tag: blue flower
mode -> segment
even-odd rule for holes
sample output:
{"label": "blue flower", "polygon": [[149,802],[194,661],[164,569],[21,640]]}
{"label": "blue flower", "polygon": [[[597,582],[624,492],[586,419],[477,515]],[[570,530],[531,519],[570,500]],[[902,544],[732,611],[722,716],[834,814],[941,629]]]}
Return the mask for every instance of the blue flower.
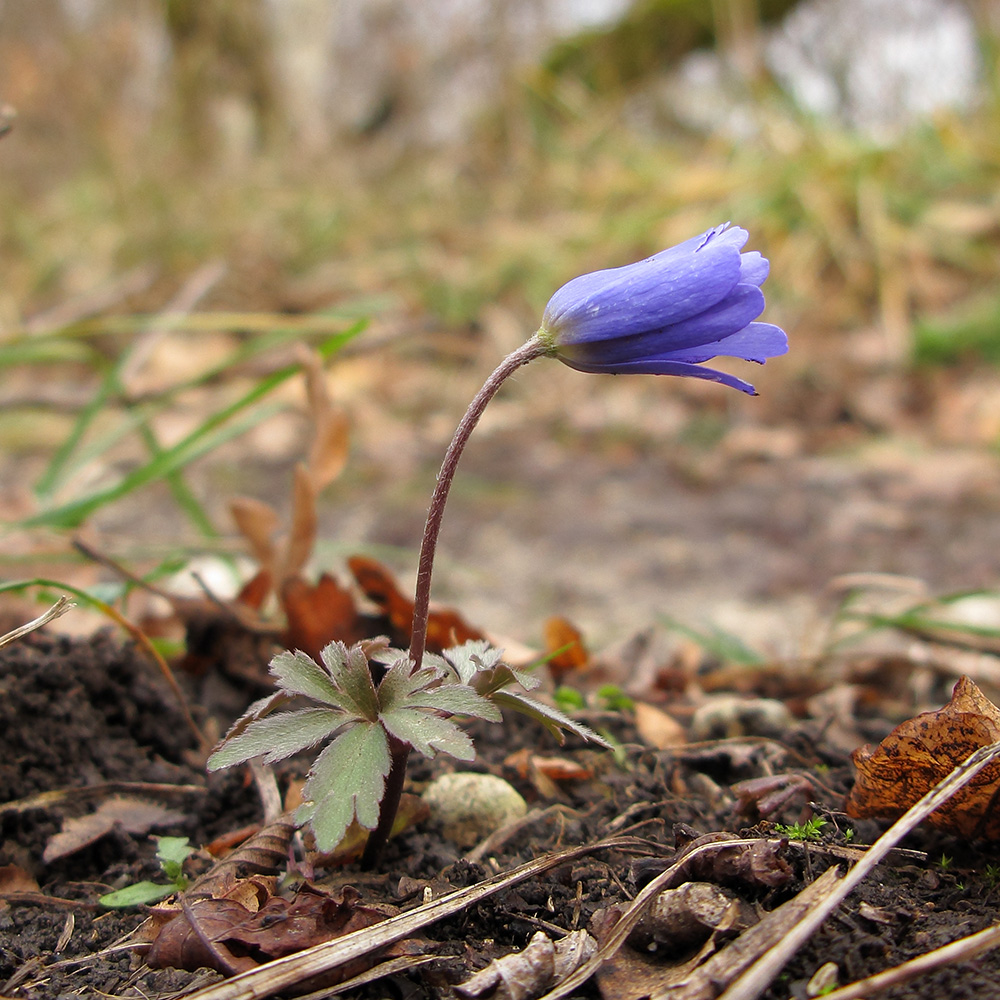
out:
{"label": "blue flower", "polygon": [[632,265],[580,275],[560,288],[548,302],[538,336],[549,353],[573,368],[587,372],[619,374],[632,373],[681,375],[716,381],[755,395],[753,386],[726,373],[701,366],[703,362],[722,355],[761,363],[788,350],[786,333],[773,324],[754,322],[764,309],[765,299],[759,287],[768,275],[769,263],[759,252],[740,253],[749,233],[728,223]]}

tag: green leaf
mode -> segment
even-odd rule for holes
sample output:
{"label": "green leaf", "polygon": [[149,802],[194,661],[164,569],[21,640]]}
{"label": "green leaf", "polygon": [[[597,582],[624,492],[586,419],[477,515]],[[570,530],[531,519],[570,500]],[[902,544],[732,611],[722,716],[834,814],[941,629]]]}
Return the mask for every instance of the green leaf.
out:
{"label": "green leaf", "polygon": [[343,642],[333,641],[321,651],[321,657],[341,697],[345,710],[358,717],[373,722],[377,720],[379,704],[367,658],[360,644],[348,647]]}
{"label": "green leaf", "polygon": [[487,640],[469,640],[465,644],[445,650],[442,655],[445,660],[454,668],[463,684],[468,684],[471,679],[479,672],[493,669],[501,660],[504,651],[491,646]]}
{"label": "green leaf", "polygon": [[189,842],[188,837],[175,837],[163,836],[155,838],[158,844],[156,855],[165,874],[177,885],[179,881],[183,879],[182,867],[185,860],[196,850]]}
{"label": "green leaf", "polygon": [[454,723],[438,716],[431,715],[417,709],[398,708],[383,714],[382,723],[393,736],[410,745],[424,755],[433,758],[439,750],[465,762],[475,759],[474,746],[469,736]]}
{"label": "green leaf", "polygon": [[300,694],[329,705],[343,709],[343,700],[329,675],[306,653],[299,651],[286,651],[276,655],[271,662],[269,671],[276,679],[279,687],[291,694]]}
{"label": "green leaf", "polygon": [[405,707],[431,709],[455,715],[464,715],[477,717],[492,722],[502,722],[502,714],[492,703],[467,685],[450,684],[428,690],[414,692],[405,702]]}
{"label": "green leaf", "polygon": [[541,723],[556,737],[560,744],[565,741],[561,730],[566,730],[589,741],[596,743],[606,749],[612,749],[612,745],[588,727],[574,720],[556,708],[519,693],[501,691],[494,693],[493,700],[502,707],[507,707],[526,715]]}
{"label": "green leaf", "polygon": [[147,881],[143,881],[113,892],[102,895],[98,900],[101,905],[110,908],[125,908],[151,904],[166,898],[177,891],[177,887],[173,883],[164,885]]}
{"label": "green leaf", "polygon": [[299,711],[282,713],[253,722],[244,731],[222,743],[209,758],[207,768],[214,770],[244,762],[259,755],[265,764],[270,764],[302,751],[326,738],[350,720],[342,711],[326,708],[311,708]]}
{"label": "green leaf", "polygon": [[340,734],[318,757],[303,790],[306,801],[296,812],[296,822],[309,822],[315,834],[318,849],[323,852],[331,851],[339,844],[352,820],[371,830],[377,825],[380,803],[384,794],[385,777],[389,772],[391,761],[386,732],[379,723],[355,722]]}
{"label": "green leaf", "polygon": [[407,656],[393,662],[380,682],[377,693],[381,712],[400,706],[406,703],[415,692],[438,682],[447,675],[437,666],[425,666],[412,674],[412,661]]}

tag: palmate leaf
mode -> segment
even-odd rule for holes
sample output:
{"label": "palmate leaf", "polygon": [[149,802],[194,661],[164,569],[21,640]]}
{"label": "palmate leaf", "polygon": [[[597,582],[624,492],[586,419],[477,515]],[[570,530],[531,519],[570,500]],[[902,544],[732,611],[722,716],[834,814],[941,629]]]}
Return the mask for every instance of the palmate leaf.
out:
{"label": "palmate leaf", "polygon": [[561,745],[564,741],[563,730],[571,732],[606,749],[613,749],[610,743],[588,727],[574,720],[556,708],[522,694],[504,691],[499,691],[492,695],[492,700],[502,707],[508,708],[530,717],[539,722],[554,735]]}
{"label": "palmate leaf", "polygon": [[378,718],[378,700],[372,679],[368,660],[360,644],[348,647],[343,642],[335,641],[328,644],[321,652],[321,659],[327,669],[338,692],[344,707],[350,713],[373,722]]}
{"label": "palmate leaf", "polygon": [[501,660],[504,651],[491,646],[487,640],[470,640],[462,645],[445,650],[441,656],[455,671],[463,684],[468,684],[477,673],[493,669]]}
{"label": "palmate leaf", "polygon": [[243,731],[225,739],[208,760],[208,769],[214,770],[240,763],[261,756],[265,764],[271,764],[313,746],[333,733],[351,718],[344,713],[332,708],[310,708],[298,711],[286,712],[252,722]]}
{"label": "palmate leaf", "polygon": [[323,852],[331,851],[339,844],[354,818],[363,828],[372,829],[377,825],[380,804],[384,794],[385,778],[389,771],[391,762],[386,731],[379,723],[355,722],[342,732],[318,757],[303,790],[306,801],[295,813],[297,823],[309,822],[316,837],[317,848]]}
{"label": "palmate leaf", "polygon": [[395,660],[390,666],[378,687],[377,694],[380,710],[385,711],[406,703],[415,692],[439,682],[446,674],[436,666],[425,666],[411,674],[412,662],[407,655]]}
{"label": "palmate leaf", "polygon": [[279,687],[290,694],[301,694],[320,702],[340,708],[344,707],[342,698],[330,677],[310,656],[300,651],[287,651],[278,654],[271,660],[269,671],[275,678]]}
{"label": "palmate leaf", "polygon": [[404,702],[406,707],[411,708],[437,710],[453,715],[464,715],[477,717],[492,722],[502,722],[502,714],[491,702],[467,685],[450,684],[431,689],[413,692]]}
{"label": "palmate leaf", "polygon": [[453,722],[422,710],[401,707],[382,714],[381,721],[392,735],[411,746],[429,758],[433,758],[439,750],[460,760],[470,761],[475,758],[474,746],[469,736]]}

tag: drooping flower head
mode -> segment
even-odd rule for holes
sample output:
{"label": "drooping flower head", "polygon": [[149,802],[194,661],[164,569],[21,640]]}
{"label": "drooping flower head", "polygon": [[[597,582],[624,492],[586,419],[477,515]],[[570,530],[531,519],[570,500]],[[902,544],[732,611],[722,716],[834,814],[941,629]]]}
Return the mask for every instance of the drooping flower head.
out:
{"label": "drooping flower head", "polygon": [[622,267],[585,274],[564,284],[549,300],[538,335],[550,354],[573,368],[587,372],[619,374],[632,373],[681,375],[716,381],[755,395],[753,386],[729,374],[701,365],[714,357],[729,356],[763,364],[767,358],[785,354],[788,348],[786,333],[770,323],[755,322],[766,304],[760,286],[769,273],[769,262],[758,252],[740,253],[749,236],[746,230],[727,223],[642,261]]}

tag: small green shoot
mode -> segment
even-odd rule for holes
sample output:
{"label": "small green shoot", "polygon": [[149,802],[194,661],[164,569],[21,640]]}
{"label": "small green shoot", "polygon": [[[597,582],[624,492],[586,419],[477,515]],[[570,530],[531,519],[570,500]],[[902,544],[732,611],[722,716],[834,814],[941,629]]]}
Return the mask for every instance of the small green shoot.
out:
{"label": "small green shoot", "polygon": [[[456,715],[502,722],[501,708],[508,708],[534,718],[561,740],[565,730],[611,749],[609,742],[555,708],[509,688],[515,684],[528,691],[541,684],[537,678],[502,662],[502,652],[483,641],[469,642],[438,655],[426,654],[418,670],[406,652],[389,648],[387,642],[376,640],[350,646],[334,641],[322,651],[319,664],[303,652],[284,652],[273,658],[270,670],[277,682],[278,692],[252,705],[208,760],[212,771],[260,757],[269,765],[331,739],[316,758],[303,791],[305,801],[296,814],[296,822],[311,825],[320,851],[331,851],[339,844],[353,820],[369,831],[377,826],[393,751],[403,746],[433,758],[440,751],[463,761],[473,761],[475,753],[471,738],[452,720]],[[274,709],[298,695],[311,700],[315,706],[269,715]],[[376,687],[369,661],[388,666]]]}
{"label": "small green shoot", "polygon": [[827,825],[827,821],[821,817],[814,817],[802,823],[795,823],[790,825],[776,824],[775,829],[781,835],[795,841],[816,841],[820,839],[823,828]]}
{"label": "small green shoot", "polygon": [[559,708],[565,712],[570,712],[580,710],[586,707],[585,699],[582,693],[571,687],[565,685],[561,685],[553,692],[553,698]]}
{"label": "small green shoot", "polygon": [[187,837],[156,837],[158,844],[156,855],[165,876],[171,881],[167,884],[142,881],[99,897],[100,904],[108,908],[120,909],[152,904],[188,887],[188,879],[183,873],[183,863],[196,849],[189,844]]}
{"label": "small green shoot", "polygon": [[946,872],[951,868],[954,862],[954,859],[946,854],[942,853],[938,865],[941,870]]}
{"label": "small green shoot", "polygon": [[628,711],[634,709],[634,701],[616,685],[608,684],[598,688],[596,695],[606,709],[612,711]]}
{"label": "small green shoot", "polygon": [[854,828],[847,828],[844,832],[843,836],[844,836],[845,843],[852,843],[854,839],[856,834]]}

